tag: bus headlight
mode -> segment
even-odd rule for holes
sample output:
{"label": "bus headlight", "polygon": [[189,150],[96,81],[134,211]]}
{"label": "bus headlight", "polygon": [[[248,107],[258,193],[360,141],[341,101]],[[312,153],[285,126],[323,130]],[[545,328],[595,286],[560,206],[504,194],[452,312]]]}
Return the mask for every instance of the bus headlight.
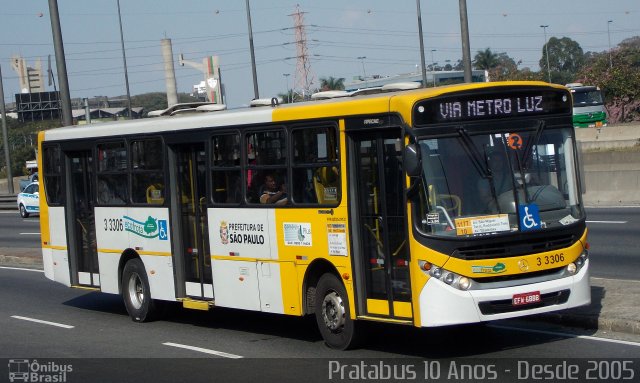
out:
{"label": "bus headlight", "polygon": [[431,268],[425,269],[424,264],[427,261],[418,261],[419,265],[422,270],[427,274],[433,278],[437,279],[451,286],[460,290],[467,290],[471,288],[474,282],[469,278],[447,270],[443,268],[430,264]]}
{"label": "bus headlight", "polygon": [[570,274],[575,274],[577,271],[577,267],[576,263],[571,263],[567,265],[567,272]]}
{"label": "bus headlight", "polygon": [[462,290],[467,290],[470,286],[470,280],[466,277],[462,276],[458,279],[458,283],[457,284],[459,289]]}
{"label": "bus headlight", "polygon": [[443,281],[446,283],[450,285],[454,282],[455,277],[453,273],[448,273],[444,276]]}

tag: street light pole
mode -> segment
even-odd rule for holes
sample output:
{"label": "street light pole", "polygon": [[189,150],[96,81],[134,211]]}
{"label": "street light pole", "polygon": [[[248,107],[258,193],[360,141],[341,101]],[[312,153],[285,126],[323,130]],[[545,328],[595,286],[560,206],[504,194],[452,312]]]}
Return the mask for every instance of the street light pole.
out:
{"label": "street light pole", "polygon": [[422,22],[421,11],[420,0],[416,0],[418,20],[419,37],[420,49],[420,55],[422,70],[421,69],[422,75],[422,83],[423,87],[426,87],[426,72],[425,55],[423,37]]}
{"label": "street light pole", "polygon": [[252,30],[252,25],[251,21],[250,8],[249,0],[246,0],[246,5],[248,28],[249,36],[250,50],[252,69],[253,80],[254,92],[254,98],[259,100],[259,95],[257,75],[255,59],[254,46]]}
{"label": "street light pole", "polygon": [[128,109],[128,113],[129,119],[132,119],[132,109],[130,91],[129,85],[127,65],[126,58],[124,41],[122,24],[121,17],[120,4],[120,0],[117,0],[117,7],[118,11],[119,25],[121,41],[121,47],[123,60],[125,80],[127,99]]}
{"label": "street light pole", "polygon": [[550,65],[549,62],[548,46],[546,34],[546,28],[550,25],[540,25],[541,28],[543,28],[544,34],[544,39],[545,43],[544,45],[545,49],[545,53],[547,66],[548,78],[548,82],[551,83]]}
{"label": "street light pole", "polygon": [[468,20],[466,0],[459,0],[459,7],[461,27],[462,47],[462,59],[464,67],[464,79],[465,83],[471,83],[472,81],[471,57],[470,50]]}
{"label": "street light pole", "polygon": [[432,74],[433,84],[434,88],[436,86],[435,73],[435,69],[434,52],[437,50],[435,49],[431,49],[432,67]]}
{"label": "street light pole", "polygon": [[284,73],[283,76],[284,76],[286,80],[286,84],[287,100],[288,103],[291,103],[291,93],[289,92],[288,77],[291,75],[288,73]]}
{"label": "street light pole", "polygon": [[8,141],[9,141],[6,119],[7,119],[4,100],[4,93],[1,68],[0,66],[0,116],[2,120],[3,150],[4,148],[7,182],[7,190],[8,194],[14,194],[13,181]]}
{"label": "street light pole", "polygon": [[55,55],[57,72],[58,72],[58,84],[60,88],[60,102],[62,114],[62,122],[64,126],[69,126],[73,124],[69,86],[67,74],[66,63],[58,9],[57,0],[49,0],[49,7],[52,31]]}
{"label": "street light pole", "polygon": [[365,68],[364,59],[366,59],[366,56],[360,56],[356,58],[360,60],[361,60],[363,72],[363,80],[365,83],[366,86],[366,73]]}
{"label": "street light pole", "polygon": [[612,20],[608,20],[607,23],[608,44],[609,52],[608,50],[609,55],[610,67],[612,70],[612,61],[611,48],[610,29],[610,24],[614,21]]}

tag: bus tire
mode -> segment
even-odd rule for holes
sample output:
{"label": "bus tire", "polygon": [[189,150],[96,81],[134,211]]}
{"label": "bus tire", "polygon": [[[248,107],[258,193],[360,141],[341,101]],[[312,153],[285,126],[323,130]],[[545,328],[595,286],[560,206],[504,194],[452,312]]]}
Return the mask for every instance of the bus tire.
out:
{"label": "bus tire", "polygon": [[358,345],[361,333],[359,324],[350,317],[350,308],[348,298],[345,287],[342,283],[335,275],[327,273],[322,276],[319,281],[316,288],[315,311],[316,321],[326,345],[331,348],[341,350],[345,350],[356,347]]}
{"label": "bus tire", "polygon": [[143,262],[138,258],[133,258],[126,263],[123,270],[121,286],[122,296],[128,313],[133,321],[138,322],[146,322],[154,320],[158,312],[158,304],[151,298],[149,282]]}
{"label": "bus tire", "polygon": [[29,217],[29,213],[27,212],[26,207],[22,204],[20,204],[19,208],[20,216],[23,218],[27,218]]}

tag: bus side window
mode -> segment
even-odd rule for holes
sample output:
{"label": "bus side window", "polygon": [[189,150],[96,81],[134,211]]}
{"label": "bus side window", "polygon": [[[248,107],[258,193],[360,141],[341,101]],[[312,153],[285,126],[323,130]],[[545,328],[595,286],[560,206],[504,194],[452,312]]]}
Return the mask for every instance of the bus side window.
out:
{"label": "bus side window", "polygon": [[165,203],[165,188],[163,152],[163,145],[161,139],[146,139],[132,142],[130,147],[131,153],[132,197],[133,203],[161,205]]}
{"label": "bus side window", "polygon": [[242,197],[241,171],[240,168],[240,137],[239,133],[226,133],[212,136],[212,143],[211,174],[212,182],[212,197],[214,203],[231,204],[241,203]]}
{"label": "bus side window", "polygon": [[319,204],[326,204],[333,205],[339,203],[340,193],[340,168],[337,160],[338,156],[336,133],[335,127],[325,127],[303,128],[294,130],[292,134],[293,151],[293,177],[294,181],[292,193],[294,203]]}
{"label": "bus side window", "polygon": [[283,128],[249,133],[245,136],[245,143],[247,150],[247,160],[245,171],[247,183],[246,196],[247,202],[251,204],[259,204],[261,195],[263,194],[264,188],[265,178],[267,174],[273,174],[280,182],[284,183],[284,189],[289,189],[286,174],[287,157],[286,132]]}
{"label": "bus side window", "polygon": [[98,160],[97,189],[97,202],[100,204],[126,205],[129,201],[128,192],[129,188],[127,158],[127,149],[123,141],[107,143],[97,145]]}

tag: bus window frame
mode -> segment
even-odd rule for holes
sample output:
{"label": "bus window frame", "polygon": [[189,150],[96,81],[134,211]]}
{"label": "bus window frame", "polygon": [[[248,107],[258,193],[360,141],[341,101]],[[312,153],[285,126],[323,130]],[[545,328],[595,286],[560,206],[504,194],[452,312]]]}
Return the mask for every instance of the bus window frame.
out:
{"label": "bus window frame", "polygon": [[[242,128],[232,128],[230,129],[221,129],[219,130],[213,129],[211,133],[208,137],[207,145],[211,147],[208,152],[207,169],[208,169],[207,178],[208,189],[210,192],[207,199],[212,207],[238,207],[246,204],[246,183],[244,167],[246,156],[246,147],[242,144],[245,142],[244,137],[244,132]],[[229,203],[223,202],[218,202],[214,201],[213,171],[215,170],[224,171],[239,170],[240,174],[240,192],[242,196],[238,202],[233,202]],[[239,164],[236,166],[215,166],[213,162],[213,156],[214,152],[213,143],[213,139],[217,136],[232,135],[234,134],[238,135],[240,141],[239,144]]]}
{"label": "bus window frame", "polygon": [[[47,206],[56,207],[61,206],[65,206],[66,204],[65,168],[64,153],[60,144],[43,142],[42,147],[43,154],[42,157],[42,168],[40,176],[40,182],[43,186]],[[53,149],[57,149],[60,163],[60,173],[54,173],[53,176],[60,177],[60,202],[51,202],[47,188],[48,183],[45,177],[47,176],[47,172],[44,152],[49,149]]]}
{"label": "bus window frame", "polygon": [[[163,135],[144,135],[138,136],[125,137],[125,143],[127,151],[128,163],[129,200],[125,206],[131,206],[142,207],[146,206],[151,207],[166,207],[169,200],[168,196],[169,188],[167,187],[168,183],[167,150],[167,144],[164,139]],[[162,175],[165,187],[164,191],[165,195],[163,204],[153,204],[146,202],[135,202],[133,198],[133,178],[134,174],[143,174],[157,172],[152,170],[137,170],[133,169],[133,152],[131,148],[134,142],[146,141],[160,139],[162,153],[161,154],[162,162],[159,171]],[[96,174],[96,182],[97,180],[97,172]],[[97,144],[96,146],[96,153],[97,151]]]}
{"label": "bus window frame", "polygon": [[[94,196],[95,200],[95,207],[127,207],[132,205],[131,190],[131,165],[129,145],[130,141],[130,137],[124,137],[120,139],[110,139],[97,141],[92,149],[93,157],[94,185],[93,185],[96,195]],[[103,203],[100,200],[98,194],[98,184],[100,175],[119,175],[125,173],[127,197],[123,204]],[[113,170],[103,171],[100,170],[98,155],[100,150],[98,148],[100,145],[111,144],[114,143],[124,143],[126,166],[124,172],[112,171]]]}
{"label": "bus window frame", "polygon": [[[290,198],[290,191],[291,177],[290,166],[291,162],[290,155],[290,129],[287,125],[281,124],[275,125],[264,125],[256,127],[254,126],[246,128],[242,131],[241,142],[241,150],[242,156],[241,167],[242,173],[241,177],[243,185],[243,194],[242,205],[252,207],[275,208],[290,207],[294,205]],[[248,198],[249,190],[252,188],[247,183],[247,172],[251,170],[257,173],[255,177],[263,177],[267,173],[283,169],[287,178],[286,184],[289,201],[286,205],[264,204],[259,202],[260,195],[257,202],[250,202]],[[274,132],[279,131],[283,133],[284,137],[285,153],[286,157],[283,164],[257,165],[248,163],[249,160],[248,155],[248,137],[253,134],[260,133]],[[258,185],[258,195],[260,187]],[[261,185],[264,181],[260,180]]]}
{"label": "bus window frame", "polygon": [[[335,166],[338,170],[338,175],[337,198],[335,202],[322,204],[318,202],[312,203],[297,202],[291,197],[291,204],[300,207],[338,207],[342,202],[342,190],[343,186],[342,177],[341,156],[341,140],[339,126],[337,120],[330,120],[328,121],[320,121],[305,123],[304,122],[293,124],[289,127],[289,136],[291,144],[289,150],[290,161],[289,168],[290,171],[289,178],[292,179],[294,169],[319,169],[325,167],[330,167]],[[310,163],[302,162],[296,164],[294,156],[294,135],[296,131],[308,129],[316,129],[318,128],[325,128],[328,130],[333,130],[335,137],[336,158],[333,163],[329,161]],[[293,197],[293,193],[289,194]]]}

